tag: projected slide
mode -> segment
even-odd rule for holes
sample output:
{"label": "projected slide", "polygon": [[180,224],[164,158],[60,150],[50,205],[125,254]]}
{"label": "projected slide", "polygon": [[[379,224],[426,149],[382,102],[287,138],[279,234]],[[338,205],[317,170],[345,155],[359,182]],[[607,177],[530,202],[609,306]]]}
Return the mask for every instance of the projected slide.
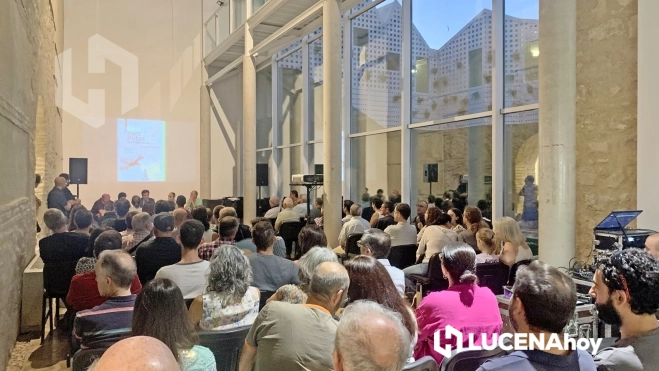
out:
{"label": "projected slide", "polygon": [[118,181],[132,182],[159,181],[165,181],[166,160],[165,155],[165,122],[153,120],[118,119],[117,128]]}

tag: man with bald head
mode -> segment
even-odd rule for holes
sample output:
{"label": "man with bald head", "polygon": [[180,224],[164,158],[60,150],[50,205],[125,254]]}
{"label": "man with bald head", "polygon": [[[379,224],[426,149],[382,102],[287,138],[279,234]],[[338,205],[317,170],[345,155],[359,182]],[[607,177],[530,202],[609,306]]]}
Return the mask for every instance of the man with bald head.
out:
{"label": "man with bald head", "polygon": [[270,219],[272,219],[277,218],[281,210],[279,198],[278,196],[274,195],[269,199],[269,204],[271,208],[265,213],[264,217]]}
{"label": "man with bald head", "polygon": [[95,201],[93,205],[91,210],[90,210],[94,218],[94,219],[98,221],[101,216],[103,216],[105,209],[106,204],[110,201],[111,201],[111,196],[108,194],[103,194],[99,199]]}
{"label": "man with bald head", "polygon": [[360,300],[348,306],[343,313],[336,332],[335,346],[333,361],[335,371],[390,370],[402,370],[406,363],[410,353],[411,339],[410,334],[403,324],[399,314],[374,302]]}
{"label": "man with bald head", "polygon": [[130,371],[179,371],[180,367],[177,362],[173,354],[166,344],[155,338],[144,336],[135,336],[120,341],[111,346],[89,369],[91,371],[113,371],[117,370]]}
{"label": "man with bald head", "polygon": [[349,279],[347,272],[341,264],[334,262],[323,262],[316,269],[310,281],[307,304],[293,304],[277,301],[270,302],[262,309],[247,335],[239,366],[239,371],[285,370],[289,371],[306,370],[333,370],[332,350],[338,323],[333,317],[334,313],[346,302]]}
{"label": "man with bald head", "polygon": [[659,259],[659,233],[656,233],[651,235],[646,239],[645,246],[645,250],[651,255],[658,259]]}
{"label": "man with bald head", "polygon": [[77,313],[74,322],[73,338],[74,346],[79,345],[81,349],[94,348],[106,348],[118,341],[130,335],[133,311],[136,295],[131,293],[131,285],[137,272],[135,263],[131,256],[122,250],[106,250],[100,254],[95,265],[96,281],[99,294],[107,299],[103,304],[96,306],[89,310],[85,310]]}
{"label": "man with bald head", "polygon": [[49,209],[54,208],[60,210],[64,215],[68,217],[68,214],[71,208],[76,202],[75,200],[67,200],[67,196],[64,190],[67,186],[67,182],[65,178],[61,177],[57,177],[54,182],[55,186],[48,194],[47,199],[47,206]]}
{"label": "man with bald head", "polygon": [[289,222],[300,221],[300,216],[294,209],[294,201],[290,198],[286,198],[283,203],[283,209],[278,215],[274,226],[276,231],[278,231],[282,223]]}

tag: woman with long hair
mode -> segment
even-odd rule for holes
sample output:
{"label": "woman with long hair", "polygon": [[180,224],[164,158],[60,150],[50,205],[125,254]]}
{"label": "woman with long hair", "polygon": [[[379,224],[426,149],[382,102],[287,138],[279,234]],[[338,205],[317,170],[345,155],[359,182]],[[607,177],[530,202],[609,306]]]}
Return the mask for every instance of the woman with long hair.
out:
{"label": "woman with long hair", "polygon": [[499,246],[497,247],[494,242],[495,238],[495,234],[491,229],[487,228],[482,228],[476,233],[476,237],[478,246],[480,253],[476,257],[476,264],[499,262],[499,256],[501,253],[501,247]]}
{"label": "woman with long hair", "polygon": [[463,215],[461,211],[457,208],[450,208],[447,213],[451,218],[451,222],[452,230],[459,234],[460,233],[466,230],[464,226],[463,225]]}
{"label": "woman with long hair", "polygon": [[500,261],[507,265],[511,266],[516,263],[522,260],[533,259],[533,254],[518,224],[513,218],[507,217],[497,218],[493,223],[493,228],[495,235],[494,245],[502,249],[500,257]]}
{"label": "woman with long hair", "polygon": [[208,216],[207,209],[203,207],[199,207],[192,210],[192,219],[200,221],[204,226],[203,242],[208,243],[212,242],[217,234],[213,232],[210,228],[210,224],[208,220]]}
{"label": "woman with long hair", "polygon": [[314,224],[308,224],[302,228],[298,236],[298,245],[301,252],[301,256],[303,256],[312,248],[316,246],[327,247],[328,245],[327,239],[322,228]]}
{"label": "woman with long hair", "polygon": [[484,222],[480,209],[472,206],[469,206],[464,209],[463,219],[466,229],[466,230],[458,234],[458,238],[460,242],[463,242],[468,244],[474,249],[476,253],[480,253],[477,242],[476,237],[477,232],[482,228],[488,228],[488,224]]}
{"label": "woman with long hair", "polygon": [[[443,247],[441,254],[441,269],[449,284],[449,289],[441,291],[433,292],[424,298],[416,310],[416,317],[419,329],[418,341],[415,348],[414,357],[418,359],[424,356],[432,356],[439,365],[444,357],[434,350],[434,337],[435,332],[444,330],[449,325],[463,333],[463,344],[458,344],[467,348],[471,333],[476,345],[480,345],[482,340],[482,334],[486,334],[486,339],[491,339],[493,334],[499,334],[503,324],[499,312],[497,299],[489,288],[478,286],[476,273],[476,255],[473,249],[467,244],[454,242]],[[446,339],[442,336],[438,345],[442,347],[448,345],[455,349],[455,339]]]}
{"label": "woman with long hair", "polygon": [[391,277],[385,267],[373,257],[361,255],[346,262],[345,267],[348,273],[350,280],[350,285],[348,289],[348,293],[349,303],[359,300],[368,300],[373,301],[394,311],[400,314],[404,324],[413,340],[410,352],[410,357],[412,357],[413,349],[418,333],[416,321],[413,311],[409,304],[401,297],[396,288]]}
{"label": "woman with long hair", "polygon": [[147,336],[155,338],[163,342],[169,348],[181,367],[182,371],[202,370],[215,371],[216,365],[214,355],[208,348],[197,345],[198,339],[187,313],[187,309],[181,292],[174,282],[168,279],[155,278],[145,285],[135,301],[132,324],[132,336]]}

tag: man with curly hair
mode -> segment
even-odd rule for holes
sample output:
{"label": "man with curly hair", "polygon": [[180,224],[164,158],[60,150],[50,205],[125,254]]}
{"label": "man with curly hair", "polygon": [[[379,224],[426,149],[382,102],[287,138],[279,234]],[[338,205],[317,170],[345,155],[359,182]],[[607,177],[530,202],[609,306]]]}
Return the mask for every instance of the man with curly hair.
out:
{"label": "man with curly hair", "polygon": [[621,337],[613,346],[601,350],[594,358],[599,370],[623,370],[627,371],[659,369],[659,354],[657,346],[659,342],[659,326],[655,314],[659,308],[659,261],[645,251],[632,248],[615,253],[600,265],[594,276],[594,283],[589,294],[594,298],[599,317],[603,322],[613,325],[619,325]]}

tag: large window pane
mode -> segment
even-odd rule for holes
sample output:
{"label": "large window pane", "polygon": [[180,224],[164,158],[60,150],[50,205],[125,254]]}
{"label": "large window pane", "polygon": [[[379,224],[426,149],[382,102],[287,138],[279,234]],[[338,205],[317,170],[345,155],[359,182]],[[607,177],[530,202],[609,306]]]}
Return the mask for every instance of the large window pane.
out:
{"label": "large window pane", "polygon": [[301,146],[295,146],[278,149],[279,158],[278,159],[277,167],[280,176],[279,181],[279,195],[288,195],[291,189],[290,185],[291,181],[291,176],[297,174],[301,173],[300,163],[301,155]]}
{"label": "large window pane", "polygon": [[538,103],[538,88],[539,36],[539,0],[509,0],[505,2],[505,13],[506,11],[504,30],[505,42],[505,55],[504,59],[505,71],[505,107],[512,107]]}
{"label": "large window pane", "polygon": [[[354,18],[351,23],[352,30],[351,55],[351,132],[365,132],[401,125],[401,79],[400,62],[402,34],[401,23],[401,3],[393,0],[387,0],[381,4]],[[363,3],[359,8],[363,7],[367,3]]]}
{"label": "large window pane", "polygon": [[383,189],[386,195],[391,194],[394,189],[401,191],[401,140],[400,131],[387,133],[351,138],[351,166],[349,170],[351,175],[351,200],[355,201],[360,200],[363,193],[367,192],[372,195],[376,194],[377,189]]}
{"label": "large window pane", "polygon": [[285,145],[299,143],[301,142],[302,114],[302,83],[303,79],[302,72],[302,50],[297,50],[278,62],[279,76],[279,95],[278,99],[279,103],[279,141],[278,145]]}
{"label": "large window pane", "polygon": [[412,123],[424,122],[492,110],[492,40],[491,25],[492,19],[491,0],[414,0],[412,12],[413,21],[412,38]]}
{"label": "large window pane", "polygon": [[272,146],[272,70],[271,65],[256,73],[256,134],[257,142],[256,149],[271,148]]}
{"label": "large window pane", "polygon": [[[412,129],[412,165],[412,180],[418,199],[427,200],[430,195],[440,199],[443,194],[448,191],[453,191],[454,207],[462,208],[466,204],[479,206],[486,215],[491,212],[492,172],[492,137],[491,118],[487,117],[452,123]],[[429,179],[424,176],[428,170],[438,176]],[[461,180],[466,183],[461,185]]]}
{"label": "large window pane", "polygon": [[319,38],[308,45],[309,51],[309,102],[310,130],[310,136],[311,140],[323,140],[323,49],[323,39]]}

